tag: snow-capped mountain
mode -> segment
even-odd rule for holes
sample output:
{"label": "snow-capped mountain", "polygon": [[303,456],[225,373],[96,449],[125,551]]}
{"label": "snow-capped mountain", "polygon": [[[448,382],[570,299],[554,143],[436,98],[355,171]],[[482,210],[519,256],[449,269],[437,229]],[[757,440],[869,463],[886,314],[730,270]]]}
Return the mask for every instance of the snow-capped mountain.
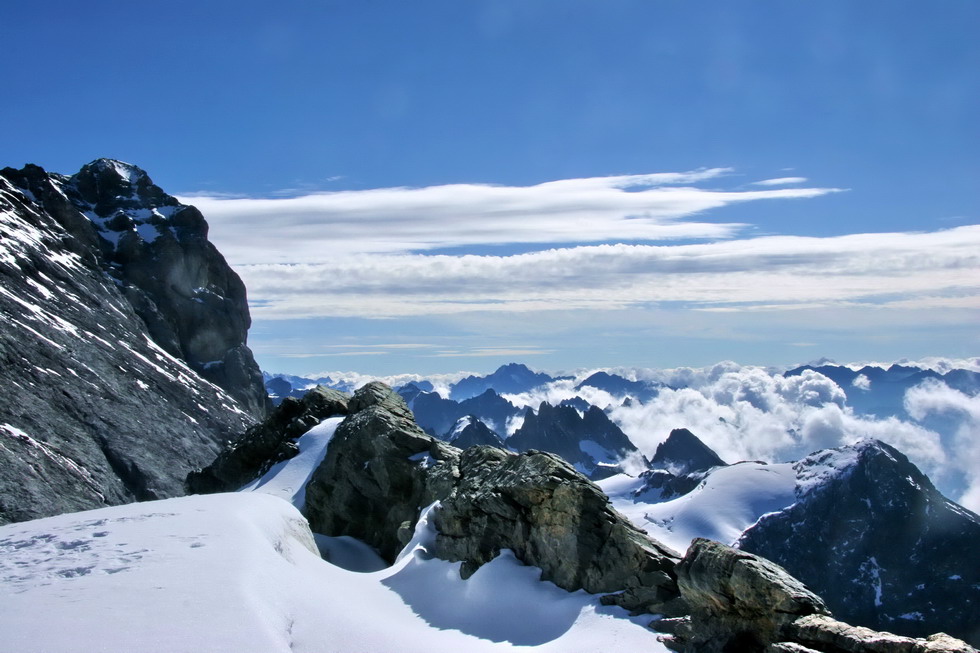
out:
{"label": "snow-capped mountain", "polygon": [[452,385],[450,397],[455,400],[460,401],[483,394],[487,389],[493,389],[500,394],[520,393],[530,390],[556,379],[546,374],[533,371],[523,364],[511,363],[501,367],[491,374],[486,376],[469,376],[462,379]]}
{"label": "snow-capped mountain", "polygon": [[980,517],[943,497],[929,480],[899,452],[881,441],[867,440],[854,445],[819,451],[795,463],[768,464],[750,461],[711,469],[693,489],[679,497],[651,487],[657,473],[648,472],[635,479],[622,475],[599,482],[620,512],[666,544],[682,550],[695,538],[704,537],[731,544],[777,562],[822,597],[835,615],[856,624],[917,637],[940,630],[976,643],[980,638],[975,617],[980,598],[980,574],[974,550],[980,534]]}
{"label": "snow-capped mountain", "polygon": [[206,239],[207,226],[200,214],[163,193],[140,168],[105,159],[89,164],[73,177],[48,173],[36,166],[0,170],[0,382],[6,390],[0,398],[0,523],[101,506],[183,494],[185,473],[213,458],[224,441],[240,434],[266,407],[258,370],[245,343],[248,314],[241,282]]}
{"label": "snow-capped mountain", "polygon": [[472,446],[483,445],[501,448],[505,447],[503,440],[493,431],[475,416],[469,415],[460,418],[444,438],[448,442],[459,448],[464,449]]}
{"label": "snow-capped mountain", "polygon": [[763,516],[740,536],[737,546],[779,563],[821,595],[836,615],[851,622],[918,637],[940,629],[975,643],[980,642],[980,562],[977,551],[980,534],[980,517],[943,497],[926,477],[898,450],[880,441],[866,441],[853,446],[817,452],[792,465],[796,478],[794,503]]}

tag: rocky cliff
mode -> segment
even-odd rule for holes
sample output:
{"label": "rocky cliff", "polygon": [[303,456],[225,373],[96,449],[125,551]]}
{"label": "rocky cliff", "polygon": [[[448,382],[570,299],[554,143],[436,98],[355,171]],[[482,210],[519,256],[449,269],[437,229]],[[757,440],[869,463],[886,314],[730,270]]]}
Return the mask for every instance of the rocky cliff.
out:
{"label": "rocky cliff", "polygon": [[110,159],[100,159],[88,164],[72,177],[47,173],[38,166],[29,165],[20,170],[5,168],[0,174],[30,197],[35,208],[57,222],[74,241],[73,247],[112,278],[123,295],[146,326],[146,331],[156,344],[237,399],[247,410],[260,418],[269,409],[259,369],[245,343],[250,322],[244,285],[207,238],[208,225],[196,207],[185,206],[156,186],[144,171],[135,166]]}
{"label": "rocky cliff", "polygon": [[225,441],[246,429],[264,408],[260,377],[252,384],[254,364],[243,340],[248,321],[242,285],[206,240],[206,225],[195,210],[166,195],[137,167],[101,159],[72,177],[50,174],[36,166],[0,171],[0,380],[5,392],[0,395],[0,523],[120,503],[183,494],[185,474],[213,459]]}

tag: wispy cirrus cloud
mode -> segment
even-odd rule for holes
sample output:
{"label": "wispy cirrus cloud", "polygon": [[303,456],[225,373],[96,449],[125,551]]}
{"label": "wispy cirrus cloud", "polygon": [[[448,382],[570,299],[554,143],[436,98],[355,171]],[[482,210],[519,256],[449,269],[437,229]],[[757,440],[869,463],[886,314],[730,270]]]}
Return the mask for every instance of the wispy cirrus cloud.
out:
{"label": "wispy cirrus cloud", "polygon": [[858,305],[875,308],[980,308],[980,225],[926,233],[859,234],[827,238],[779,236],[674,246],[617,244],[560,248],[509,256],[381,255],[337,258],[324,263],[295,265],[269,264],[238,266],[254,301],[256,316],[271,319],[332,315],[376,318],[489,311],[524,312],[579,309],[612,310],[632,307],[681,305],[689,309],[712,311],[757,311]]}
{"label": "wispy cirrus cloud", "polygon": [[763,186],[766,187],[801,184],[805,183],[809,180],[804,177],[782,177],[778,178],[774,178],[762,180],[753,183],[749,185]]}
{"label": "wispy cirrus cloud", "polygon": [[319,193],[280,199],[231,198],[213,195],[186,195],[180,199],[201,209],[212,226],[211,238],[233,265],[264,263],[317,263],[331,257],[358,254],[400,253],[479,245],[581,243],[731,238],[747,225],[691,220],[692,216],[731,204],[776,199],[810,198],[838,191],[830,188],[804,188],[752,190],[725,190],[695,187],[700,183],[717,180],[732,172],[726,167],[684,172],[569,179],[521,187],[478,184],[458,184],[417,188],[393,188]]}

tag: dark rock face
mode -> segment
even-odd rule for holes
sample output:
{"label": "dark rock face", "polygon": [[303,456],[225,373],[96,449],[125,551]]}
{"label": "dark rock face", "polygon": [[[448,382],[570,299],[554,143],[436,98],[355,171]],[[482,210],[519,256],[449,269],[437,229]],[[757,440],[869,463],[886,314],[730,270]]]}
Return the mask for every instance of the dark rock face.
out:
{"label": "dark rock face", "polygon": [[71,178],[48,174],[34,165],[19,171],[4,169],[0,176],[0,382],[5,390],[0,399],[0,523],[30,519],[66,512],[184,494],[183,479],[189,471],[212,460],[225,440],[243,431],[254,421],[226,391],[202,378],[186,363],[155,341],[116,277],[106,273],[113,268],[102,253],[104,237],[70,197]]}
{"label": "dark rock face", "polygon": [[187,486],[190,493],[208,493],[234,491],[262,475],[278,462],[294,457],[300,451],[295,443],[298,438],[328,417],[347,413],[348,395],[318,385],[299,399],[287,397],[277,406],[266,420],[245,432],[228,450],[221,452],[215,460],[205,468],[191,472],[187,478]]}
{"label": "dark rock face", "polygon": [[534,372],[524,365],[511,363],[503,366],[490,375],[482,377],[470,376],[462,379],[451,387],[451,398],[459,401],[478,396],[490,388],[501,394],[512,394],[525,392],[555,380],[547,374]]}
{"label": "dark rock face", "polygon": [[186,362],[198,374],[224,389],[254,416],[264,417],[269,405],[262,383],[261,373],[245,343],[250,320],[243,283],[207,238],[208,226],[197,208],[182,205],[155,185],[144,171],[132,165],[103,158],[84,166],[75,176],[49,175],[34,165],[19,171],[8,168],[1,172],[16,185],[31,192],[41,209],[52,216],[97,259],[103,270],[112,276],[138,316],[144,321],[150,338],[170,354]]}
{"label": "dark rock face", "polygon": [[820,594],[838,617],[858,625],[919,637],[941,630],[976,644],[980,642],[980,569],[974,552],[980,539],[980,517],[945,499],[907,458],[892,447],[878,441],[866,441],[854,446],[814,453],[794,465],[801,480],[796,503],[782,511],[768,515],[744,533],[737,546],[776,561]]}
{"label": "dark rock face", "polygon": [[391,562],[409,539],[422,509],[448,493],[458,475],[459,450],[423,432],[415,423],[404,401],[384,384],[373,382],[358,390],[348,404],[349,415],[338,427],[323,462],[311,477],[306,493],[306,515],[314,532],[332,536],[347,535],[361,539],[377,549],[383,558]]}
{"label": "dark rock face", "polygon": [[517,451],[536,449],[557,454],[591,477],[598,478],[608,475],[603,469],[616,471],[615,462],[627,455],[638,451],[625,434],[598,408],[592,405],[583,416],[572,406],[562,405],[555,407],[543,402],[536,413],[528,412],[521,427],[506,442],[507,446]]}
{"label": "dark rock face", "polygon": [[504,444],[500,437],[475,416],[462,417],[444,439],[457,448],[464,449],[474,446],[489,446],[504,449]]}
{"label": "dark rock face", "polygon": [[667,439],[657,447],[655,454],[651,462],[652,468],[665,469],[676,475],[680,475],[694,472],[705,471],[713,467],[724,466],[728,465],[717,454],[692,433],[688,429],[673,429]]}

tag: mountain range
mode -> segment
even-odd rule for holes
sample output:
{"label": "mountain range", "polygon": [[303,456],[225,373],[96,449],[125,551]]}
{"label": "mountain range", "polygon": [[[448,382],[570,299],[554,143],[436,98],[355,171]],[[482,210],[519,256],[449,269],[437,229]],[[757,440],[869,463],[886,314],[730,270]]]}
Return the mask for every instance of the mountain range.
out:
{"label": "mountain range", "polygon": [[[464,376],[442,393],[424,379],[393,389],[378,381],[354,385],[333,374],[312,379],[260,372],[247,345],[248,310],[243,283],[208,240],[202,214],[168,195],[136,166],[101,158],[68,177],[33,166],[0,170],[0,376],[7,391],[0,399],[0,582],[8,597],[0,621],[6,642],[18,651],[80,649],[391,650],[499,650],[517,645],[556,651],[602,650],[623,645],[657,651],[972,651],[940,630],[977,645],[980,581],[972,544],[980,533],[980,517],[949,499],[897,448],[876,438],[814,449],[790,461],[741,460],[713,449],[692,425],[664,422],[630,422],[631,418],[665,398],[695,399],[693,370],[661,377],[595,372],[553,376],[514,362],[487,376]],[[892,420],[885,426],[923,417],[907,397],[926,382],[974,397],[978,386],[975,371],[816,365],[733,383],[730,365],[703,373],[717,401],[741,402],[755,411],[791,396],[798,406]],[[126,617],[126,633],[106,628],[92,607]],[[811,426],[782,434],[805,447],[824,432]],[[730,427],[739,416],[726,413],[701,425]],[[955,426],[933,415],[937,429]]]}

